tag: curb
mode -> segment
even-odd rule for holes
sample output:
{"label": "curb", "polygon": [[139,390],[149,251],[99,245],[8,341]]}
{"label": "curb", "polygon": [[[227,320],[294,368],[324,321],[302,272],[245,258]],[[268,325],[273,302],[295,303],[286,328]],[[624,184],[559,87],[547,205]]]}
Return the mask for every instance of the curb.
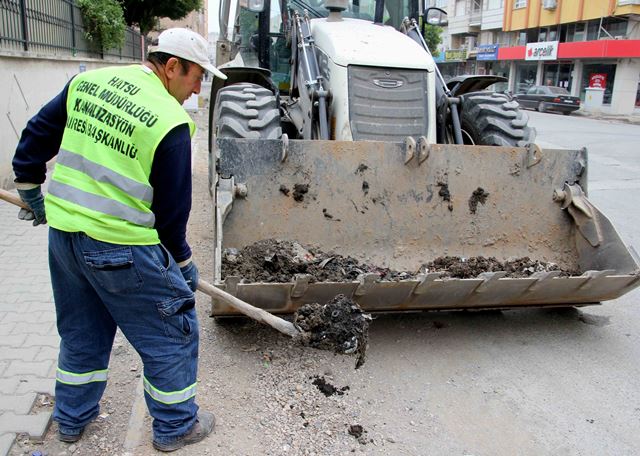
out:
{"label": "curb", "polygon": [[595,120],[612,121],[634,125],[640,125],[640,115],[615,115],[600,113],[592,113],[580,110],[573,112],[573,115],[577,116],[591,119]]}

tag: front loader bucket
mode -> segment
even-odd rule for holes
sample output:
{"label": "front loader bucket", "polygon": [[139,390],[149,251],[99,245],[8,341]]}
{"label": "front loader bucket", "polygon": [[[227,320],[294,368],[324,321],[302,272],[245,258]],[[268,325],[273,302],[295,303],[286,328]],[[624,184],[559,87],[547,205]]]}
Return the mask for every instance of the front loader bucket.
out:
{"label": "front loader bucket", "polygon": [[[585,305],[616,298],[638,285],[638,264],[622,242],[609,220],[586,199],[587,150],[540,150],[536,147],[519,148],[376,142],[302,141],[217,139],[218,172],[213,195],[216,202],[214,284],[241,299],[274,313],[291,313],[304,303],[324,302],[341,293],[355,300],[366,311],[490,308],[555,305]],[[421,265],[440,256],[492,256],[502,261],[526,256],[571,270],[579,270],[581,275],[559,276],[557,271],[536,273],[526,278],[506,278],[502,272],[486,273],[474,279],[441,278],[439,273],[424,273],[411,280],[387,282],[370,273],[351,283],[309,283],[303,277],[289,283],[244,283],[242,277],[221,277],[221,259],[223,248],[240,248],[268,238],[300,242],[365,262],[399,270],[418,271]],[[300,202],[280,191],[282,186],[293,189],[296,184],[308,184],[308,192]],[[211,313],[218,316],[236,314],[232,309],[214,301]]]}

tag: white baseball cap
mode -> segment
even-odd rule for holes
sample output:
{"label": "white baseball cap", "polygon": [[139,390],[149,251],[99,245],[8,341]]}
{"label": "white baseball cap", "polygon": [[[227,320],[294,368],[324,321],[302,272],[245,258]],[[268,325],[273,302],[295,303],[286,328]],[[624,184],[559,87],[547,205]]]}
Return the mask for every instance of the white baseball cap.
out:
{"label": "white baseball cap", "polygon": [[210,72],[220,79],[227,79],[227,77],[210,62],[208,56],[208,42],[199,34],[191,30],[183,28],[171,28],[164,31],[158,36],[157,45],[150,45],[148,51],[149,53],[158,52],[166,53],[186,60],[197,64],[205,70]]}

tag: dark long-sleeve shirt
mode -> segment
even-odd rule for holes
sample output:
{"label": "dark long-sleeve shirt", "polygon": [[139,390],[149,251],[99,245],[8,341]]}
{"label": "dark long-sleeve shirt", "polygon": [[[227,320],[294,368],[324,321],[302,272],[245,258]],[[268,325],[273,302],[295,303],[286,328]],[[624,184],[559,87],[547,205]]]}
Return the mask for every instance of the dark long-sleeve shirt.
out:
{"label": "dark long-sleeve shirt", "polygon": [[[149,179],[154,191],[151,209],[155,216],[155,228],[159,235],[160,240],[178,263],[187,260],[192,254],[186,239],[186,227],[191,206],[192,183],[191,178],[191,144],[188,124],[182,124],[171,130],[158,145],[154,156]],[[44,106],[28,123],[21,136],[13,161],[13,167],[17,182],[26,183],[42,184],[46,177],[46,165],[59,151],[67,118],[66,103],[69,85],[67,84],[59,94]]]}

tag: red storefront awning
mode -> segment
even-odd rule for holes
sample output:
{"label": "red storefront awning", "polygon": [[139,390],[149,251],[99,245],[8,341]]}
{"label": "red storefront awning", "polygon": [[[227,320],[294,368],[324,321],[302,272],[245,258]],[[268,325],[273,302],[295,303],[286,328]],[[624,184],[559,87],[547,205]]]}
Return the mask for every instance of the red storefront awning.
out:
{"label": "red storefront awning", "polygon": [[[625,58],[640,57],[640,40],[599,40],[595,41],[559,43],[558,50],[557,59],[588,58]],[[525,54],[526,46],[517,46],[515,47],[500,47],[498,50],[498,60],[525,60]]]}

